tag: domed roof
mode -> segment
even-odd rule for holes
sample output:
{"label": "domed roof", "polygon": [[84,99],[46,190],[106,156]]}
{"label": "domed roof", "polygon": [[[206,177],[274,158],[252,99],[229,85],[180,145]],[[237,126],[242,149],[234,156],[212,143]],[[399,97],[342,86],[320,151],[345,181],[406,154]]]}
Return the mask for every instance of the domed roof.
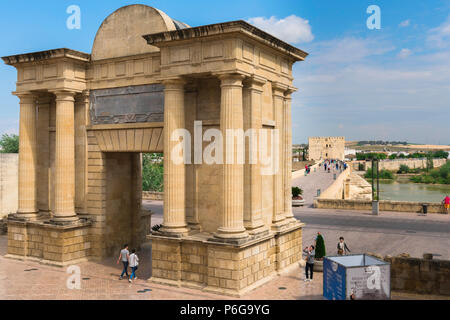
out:
{"label": "domed roof", "polygon": [[155,8],[144,5],[138,4],[123,7],[117,10],[104,20],[96,35],[93,46],[91,57],[93,61],[98,60],[128,56],[160,51],[157,47],[149,45],[143,36],[149,34],[175,30],[188,27],[186,24],[173,20],[165,13]]}

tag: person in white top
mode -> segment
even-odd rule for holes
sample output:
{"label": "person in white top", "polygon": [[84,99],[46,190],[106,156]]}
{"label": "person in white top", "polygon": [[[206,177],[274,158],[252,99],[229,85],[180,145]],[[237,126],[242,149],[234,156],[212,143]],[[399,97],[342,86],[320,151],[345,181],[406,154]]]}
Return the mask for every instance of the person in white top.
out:
{"label": "person in white top", "polygon": [[132,249],[132,252],[130,256],[129,257],[129,264],[132,270],[131,277],[130,275],[129,282],[131,283],[133,279],[137,279],[136,275],[136,271],[138,268],[139,263],[139,259],[136,253],[136,249]]}

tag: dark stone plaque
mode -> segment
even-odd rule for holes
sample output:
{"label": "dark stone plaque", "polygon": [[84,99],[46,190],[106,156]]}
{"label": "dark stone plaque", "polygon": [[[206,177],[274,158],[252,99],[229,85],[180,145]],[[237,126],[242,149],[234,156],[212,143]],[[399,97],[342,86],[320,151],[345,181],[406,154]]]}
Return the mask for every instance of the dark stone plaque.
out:
{"label": "dark stone plaque", "polygon": [[108,89],[92,90],[90,96],[90,114],[92,124],[108,124],[131,123],[154,122],[164,122],[164,85],[155,84],[155,85],[132,86],[128,87]]}

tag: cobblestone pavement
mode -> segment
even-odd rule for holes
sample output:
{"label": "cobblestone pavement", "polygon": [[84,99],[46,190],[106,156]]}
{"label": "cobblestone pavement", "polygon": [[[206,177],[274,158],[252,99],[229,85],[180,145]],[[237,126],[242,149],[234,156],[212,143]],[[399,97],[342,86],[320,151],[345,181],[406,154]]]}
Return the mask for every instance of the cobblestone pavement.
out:
{"label": "cobblestone pavement", "polygon": [[[151,274],[151,244],[145,244],[139,253],[141,261],[140,268],[137,273],[138,279],[130,285],[126,280],[118,281],[121,270],[120,266],[115,263],[115,257],[99,262],[87,262],[79,264],[82,279],[81,290],[71,290],[67,288],[66,283],[69,276],[65,268],[52,267],[33,262],[20,261],[3,258],[6,253],[7,236],[0,236],[0,300],[15,299],[52,300],[56,299],[69,300],[108,300],[112,299],[123,300],[206,300],[215,299],[226,300],[235,298],[213,294],[185,288],[177,288],[154,284],[147,281]],[[322,273],[316,273],[314,282],[308,283],[303,282],[303,268],[298,267],[285,275],[277,276],[271,281],[242,297],[242,299],[257,300],[275,300],[322,299]]]}
{"label": "cobblestone pavement", "polygon": [[[97,299],[102,300],[116,299],[121,300],[173,300],[184,299],[189,300],[234,299],[230,297],[208,293],[186,288],[176,288],[153,284],[145,280],[151,277],[151,244],[147,243],[140,250],[141,265],[138,271],[138,279],[131,285],[126,280],[118,281],[121,270],[114,257],[98,262],[92,261],[79,264],[81,270],[82,284],[81,290],[69,290],[65,284],[69,276],[64,268],[42,265],[36,262],[11,260],[4,257],[6,253],[7,236],[0,236],[0,299],[89,300]],[[440,225],[448,225],[450,216],[432,215],[425,217],[407,213],[382,213],[377,217],[369,216],[369,212],[355,212],[308,208],[295,208],[294,212],[296,217],[307,223],[304,230],[304,245],[312,242],[318,230],[324,235],[329,255],[334,251],[335,243],[338,236],[343,234],[353,253],[370,251],[385,254],[395,254],[407,251],[414,256],[420,256],[423,250],[434,253],[441,253],[443,258],[448,258],[449,239],[449,231],[443,230]],[[322,299],[322,273],[315,272],[313,283],[304,283],[304,268],[297,267],[283,276],[276,276],[273,280],[243,296],[242,299],[257,300],[295,300]],[[144,201],[144,206],[156,213],[152,218],[152,224],[162,223],[162,201]],[[403,293],[392,293],[392,299],[444,299],[444,297],[415,295]],[[417,232],[411,234],[408,230]]]}
{"label": "cobblestone pavement", "polygon": [[292,185],[300,187],[303,191],[303,197],[305,201],[305,207],[312,207],[314,198],[317,196],[317,190],[320,189],[323,193],[334,181],[334,174],[336,174],[336,177],[340,175],[340,171],[334,168],[329,172],[331,173],[325,172],[323,165],[319,169],[318,167],[315,173],[313,168],[309,175],[300,177],[292,180]]}

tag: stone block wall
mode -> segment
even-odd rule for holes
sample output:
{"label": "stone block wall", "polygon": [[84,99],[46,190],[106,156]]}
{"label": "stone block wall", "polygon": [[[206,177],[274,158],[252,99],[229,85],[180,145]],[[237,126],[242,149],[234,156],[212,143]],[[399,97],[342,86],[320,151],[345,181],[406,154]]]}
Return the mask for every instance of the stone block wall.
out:
{"label": "stone block wall", "polygon": [[0,219],[7,216],[9,214],[17,212],[18,206],[18,154],[0,154]]}
{"label": "stone block wall", "polygon": [[391,263],[391,289],[394,290],[404,291],[421,294],[442,295],[450,296],[450,261],[446,260],[429,260],[416,258],[396,257],[391,257],[387,256],[384,260]]}
{"label": "stone block wall", "polygon": [[151,236],[152,242],[152,282],[168,284],[179,286],[192,287],[215,293],[238,296],[268,281],[273,276],[296,264],[302,257],[302,229],[297,227],[287,231],[276,234],[272,233],[265,237],[242,246],[235,246],[210,242],[200,238],[197,239],[193,236],[186,240],[168,238],[157,236]]}
{"label": "stone block wall", "polygon": [[143,190],[142,195],[143,200],[148,200],[163,201],[164,195],[164,193],[162,192],[148,191],[144,191]]}
{"label": "stone block wall", "polygon": [[[328,199],[316,198],[314,201],[314,207],[317,208],[340,209],[347,210],[372,211],[372,201],[362,200],[354,200],[332,199]],[[409,212],[422,213],[422,202],[393,201],[380,200],[379,203],[379,211]],[[443,205],[439,203],[433,203],[429,204],[427,210],[428,214],[445,214],[447,213]]]}

